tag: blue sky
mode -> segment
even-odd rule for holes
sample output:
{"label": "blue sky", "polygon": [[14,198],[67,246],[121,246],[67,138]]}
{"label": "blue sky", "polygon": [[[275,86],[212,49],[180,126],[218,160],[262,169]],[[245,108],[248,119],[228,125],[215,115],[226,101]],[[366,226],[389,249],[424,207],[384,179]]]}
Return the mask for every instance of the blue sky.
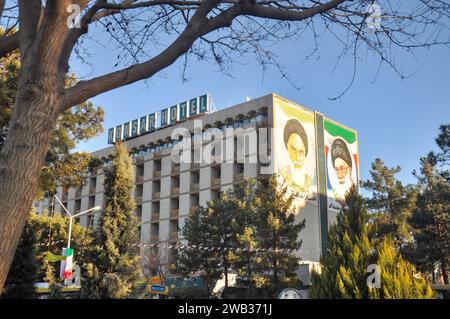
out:
{"label": "blue sky", "polygon": [[[412,77],[402,80],[388,67],[382,68],[375,82],[379,61],[371,56],[363,57],[358,63],[356,78],[350,90],[339,100],[331,101],[329,97],[337,96],[345,89],[352,76],[352,60],[348,58],[343,60],[333,72],[339,48],[337,42],[326,36],[321,40],[320,57],[303,62],[304,57],[310,53],[313,44],[310,39],[294,43],[282,42],[277,44],[275,50],[281,63],[300,90],[281,77],[276,68],[269,69],[264,75],[252,56],[245,57],[233,66],[232,77],[221,74],[215,66],[207,62],[197,62],[193,60],[188,71],[189,81],[183,82],[181,76],[182,65],[179,61],[148,81],[136,83],[93,98],[91,102],[104,107],[106,114],[103,134],[86,142],[80,143],[77,150],[93,151],[107,146],[106,129],[206,92],[211,93],[217,108],[221,109],[244,101],[246,97],[255,98],[273,92],[319,112],[358,131],[361,175],[363,181],[369,177],[370,163],[379,156],[390,166],[399,165],[403,168],[399,176],[405,183],[414,182],[411,171],[418,168],[419,158],[436,149],[434,139],[437,135],[439,124],[450,123],[450,49],[443,47],[415,50],[413,56],[398,51],[396,58],[399,66]],[[96,71],[74,60],[73,69],[81,78],[88,78],[94,75],[114,70],[115,55],[98,46],[91,46],[92,62]]]}

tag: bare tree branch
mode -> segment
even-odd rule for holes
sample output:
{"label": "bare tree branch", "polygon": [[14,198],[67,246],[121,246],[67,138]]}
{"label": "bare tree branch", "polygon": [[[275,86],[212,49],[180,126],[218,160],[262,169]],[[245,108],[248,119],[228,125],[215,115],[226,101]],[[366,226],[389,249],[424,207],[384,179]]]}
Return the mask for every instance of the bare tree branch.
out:
{"label": "bare tree branch", "polygon": [[[348,0],[334,0],[322,5],[320,5],[297,12],[292,12],[282,9],[263,8],[262,6],[244,2],[244,4],[236,4],[218,14],[215,17],[208,19],[207,16],[221,1],[208,1],[204,0],[191,19],[186,28],[181,34],[170,46],[155,57],[145,62],[134,65],[130,67],[86,81],[81,81],[76,85],[66,91],[63,108],[67,108],[78,103],[92,97],[115,88],[133,83],[151,76],[170,65],[179,57],[187,52],[192,46],[196,40],[205,35],[221,28],[230,27],[234,18],[240,15],[248,15],[260,17],[271,14],[277,19],[282,20],[292,20],[299,21],[307,19],[315,15],[331,9]],[[120,7],[125,8],[125,6],[116,5],[111,7],[116,8]],[[152,1],[145,4],[149,5],[156,2]]]}
{"label": "bare tree branch", "polygon": [[19,34],[18,32],[14,33],[14,34],[0,38],[0,58],[18,49],[19,47]]}

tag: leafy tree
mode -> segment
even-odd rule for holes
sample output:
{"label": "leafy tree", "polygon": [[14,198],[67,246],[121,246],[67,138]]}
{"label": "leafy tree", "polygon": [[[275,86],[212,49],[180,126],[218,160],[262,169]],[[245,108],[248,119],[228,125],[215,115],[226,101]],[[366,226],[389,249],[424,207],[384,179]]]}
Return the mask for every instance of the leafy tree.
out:
{"label": "leafy tree", "polygon": [[[101,107],[97,107],[89,102],[83,102],[76,106],[61,113],[55,126],[45,160],[45,164],[41,170],[37,198],[41,198],[47,195],[55,193],[57,184],[68,186],[80,186],[83,182],[83,174],[93,163],[93,159],[89,153],[83,152],[72,152],[79,141],[86,140],[97,135],[103,131],[102,123],[104,118],[104,112]],[[0,151],[5,142],[8,131],[8,125],[15,105],[20,71],[20,55],[16,52],[0,59]],[[76,84],[78,79],[73,75],[67,76],[66,85],[71,86]]]}
{"label": "leafy tree", "polygon": [[296,272],[299,260],[295,253],[301,246],[301,241],[298,240],[298,235],[305,225],[304,219],[301,223],[295,223],[295,201],[298,195],[291,191],[287,185],[280,182],[277,176],[273,176],[265,182],[260,183],[258,190],[260,204],[257,209],[258,217],[256,232],[256,236],[258,241],[258,247],[262,248],[262,252],[258,256],[259,268],[258,279],[258,286],[266,287],[269,292],[273,294],[277,293],[281,289],[287,287],[294,287],[300,285]]}
{"label": "leafy tree", "polygon": [[[53,268],[54,276],[59,278],[59,264],[46,263],[45,258],[48,252],[57,255],[61,255],[62,251],[67,245],[69,225],[69,218],[55,214],[53,217],[44,213],[40,214],[31,213],[27,223],[36,233],[37,248],[36,257],[39,267],[39,271],[38,280],[41,281],[48,277],[49,272],[49,268]],[[71,247],[74,251],[74,262],[82,268],[86,267],[88,261],[90,248],[93,240],[92,235],[92,229],[84,227],[74,221],[72,228],[72,234]]]}
{"label": "leafy tree", "polygon": [[372,168],[370,172],[372,179],[364,182],[363,187],[372,192],[372,197],[367,200],[367,206],[374,215],[373,219],[377,228],[376,237],[382,239],[389,235],[394,239],[395,246],[399,249],[412,240],[412,232],[408,220],[415,206],[416,200],[416,191],[414,187],[410,186],[403,186],[401,182],[394,176],[401,171],[399,166],[392,168],[387,167],[382,160],[377,158],[372,164]]}
{"label": "leafy tree", "polygon": [[[135,174],[131,158],[124,143],[116,143],[111,169],[105,171],[105,209],[101,218],[99,227],[94,230],[95,239],[92,254],[92,265],[87,268],[90,272],[85,281],[84,296],[92,296],[103,298],[125,298],[133,296],[140,276],[139,268],[140,262],[138,244],[138,230],[139,222],[134,212],[135,208],[135,203],[132,193],[135,187],[134,182]],[[98,276],[102,278],[96,285],[89,281]]]}
{"label": "leafy tree", "polygon": [[25,227],[9,273],[5,285],[5,291],[1,298],[10,299],[31,299],[35,297],[35,289],[34,285],[37,280],[39,267],[36,258],[36,231],[34,227],[32,227],[30,223],[27,223]]}
{"label": "leafy tree", "polygon": [[[36,214],[32,211],[26,224],[25,230],[21,238],[21,245],[17,248],[15,259],[7,279],[6,298],[32,298],[35,292],[34,283],[40,281],[44,281],[50,283],[57,298],[57,286],[63,282],[59,277],[59,263],[52,263],[44,259],[48,252],[57,255],[61,255],[63,247],[66,247],[68,237],[69,219],[56,214],[52,217],[45,212],[42,214]],[[72,227],[72,237],[71,246],[74,250],[74,263],[78,265],[82,268],[86,267],[89,249],[92,241],[91,229],[83,227],[75,222]]]}
{"label": "leafy tree", "polygon": [[434,293],[424,277],[416,272],[415,268],[399,255],[391,239],[387,236],[378,246],[377,264],[380,271],[380,288],[369,288],[369,298],[374,299],[429,299],[434,297]]}
{"label": "leafy tree", "polygon": [[[416,273],[414,267],[401,257],[388,235],[382,242],[375,240],[373,234],[374,230],[369,217],[364,199],[358,194],[354,186],[346,196],[346,204],[339,212],[336,223],[331,226],[329,234],[330,249],[321,258],[322,268],[320,272],[312,272],[312,287],[310,291],[310,298],[346,299],[351,298],[363,299],[372,298],[380,299],[403,298],[432,298],[433,294],[427,282]],[[369,279],[368,265],[378,265],[381,287],[368,287]]]}

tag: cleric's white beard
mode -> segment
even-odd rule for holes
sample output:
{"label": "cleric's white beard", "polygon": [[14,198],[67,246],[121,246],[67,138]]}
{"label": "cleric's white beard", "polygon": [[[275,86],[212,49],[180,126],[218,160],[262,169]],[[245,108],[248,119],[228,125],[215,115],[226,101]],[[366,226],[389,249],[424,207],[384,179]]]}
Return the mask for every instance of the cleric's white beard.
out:
{"label": "cleric's white beard", "polygon": [[290,167],[290,171],[292,176],[292,180],[298,185],[303,186],[305,181],[305,174],[306,170],[305,169],[305,165],[303,165],[301,169],[296,169],[294,165],[292,164]]}
{"label": "cleric's white beard", "polygon": [[345,178],[345,180],[344,184],[340,184],[338,181],[338,184],[335,190],[336,193],[339,198],[344,198],[349,189],[353,186],[354,183],[353,182],[350,176],[350,174],[347,174]]}

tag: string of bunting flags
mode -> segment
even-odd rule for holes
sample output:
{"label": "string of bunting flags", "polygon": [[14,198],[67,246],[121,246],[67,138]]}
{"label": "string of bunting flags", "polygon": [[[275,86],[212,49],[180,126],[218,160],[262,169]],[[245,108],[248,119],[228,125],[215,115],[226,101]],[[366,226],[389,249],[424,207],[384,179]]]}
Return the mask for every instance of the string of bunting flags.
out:
{"label": "string of bunting flags", "polygon": [[[269,252],[290,253],[295,252],[300,253],[302,252],[307,253],[321,251],[321,249],[305,249],[299,248],[301,249],[280,248],[276,249],[272,248],[258,248],[236,247],[212,247],[204,245],[190,245],[192,244],[177,242],[179,243],[147,243],[133,244],[132,247],[147,248],[151,248],[162,247],[172,249],[195,249],[207,251],[222,251],[245,252]],[[65,243],[65,241],[60,240],[46,243],[39,243],[35,246],[48,246],[55,245],[61,243]]]}

